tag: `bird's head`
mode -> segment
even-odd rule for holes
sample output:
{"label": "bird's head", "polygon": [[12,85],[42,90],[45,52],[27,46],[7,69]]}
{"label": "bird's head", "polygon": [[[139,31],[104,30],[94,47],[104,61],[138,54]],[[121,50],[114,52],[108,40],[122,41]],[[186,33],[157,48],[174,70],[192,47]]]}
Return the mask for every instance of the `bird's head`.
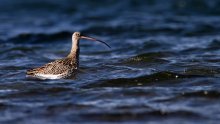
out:
{"label": "bird's head", "polygon": [[72,36],[72,40],[77,40],[75,39],[79,40],[81,35],[81,33],[79,32],[74,32]]}
{"label": "bird's head", "polygon": [[107,47],[111,48],[106,42],[96,39],[92,37],[84,36],[82,36],[80,32],[74,32],[72,36],[72,39],[73,41],[81,39],[85,39],[93,41],[97,41],[102,43],[106,45]]}

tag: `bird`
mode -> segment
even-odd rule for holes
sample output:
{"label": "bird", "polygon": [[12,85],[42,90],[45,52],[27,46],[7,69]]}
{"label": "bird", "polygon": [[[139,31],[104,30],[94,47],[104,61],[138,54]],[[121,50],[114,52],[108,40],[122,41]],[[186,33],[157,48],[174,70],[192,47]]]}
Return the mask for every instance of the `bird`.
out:
{"label": "bird", "polygon": [[102,43],[106,45],[107,47],[111,48],[110,45],[109,45],[105,42],[92,37],[80,35],[82,34],[79,32],[74,32],[72,36],[72,47],[70,53],[65,57],[61,59],[56,60],[46,64],[40,67],[28,70],[27,69],[26,75],[29,77],[34,77],[42,79],[58,79],[67,78],[75,74],[79,68],[79,59],[80,49],[79,45],[80,39],[85,39],[93,41],[97,41]]}

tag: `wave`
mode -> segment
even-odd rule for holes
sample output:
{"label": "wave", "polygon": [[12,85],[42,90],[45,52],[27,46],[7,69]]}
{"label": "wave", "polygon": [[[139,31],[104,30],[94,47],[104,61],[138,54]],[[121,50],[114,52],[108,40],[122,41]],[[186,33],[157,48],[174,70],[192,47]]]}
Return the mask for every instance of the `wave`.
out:
{"label": "wave", "polygon": [[128,87],[145,86],[149,86],[155,84],[155,81],[158,84],[166,81],[177,80],[187,78],[192,78],[201,77],[203,76],[195,75],[187,75],[175,73],[167,71],[164,71],[160,72],[154,73],[150,75],[146,75],[133,78],[124,78],[112,79],[100,81],[98,81],[99,83],[90,84],[84,87],[85,88],[105,87]]}
{"label": "wave", "polygon": [[196,97],[200,97],[213,98],[214,99],[215,98],[219,98],[220,96],[220,92],[215,90],[207,90],[209,91],[203,90],[205,91],[200,91],[186,92],[182,93],[182,95],[180,96],[185,97],[191,97],[195,98]]}
{"label": "wave", "polygon": [[8,39],[4,41],[7,42],[22,43],[44,43],[54,41],[66,39],[71,38],[72,34],[72,32],[64,31],[56,33],[49,34],[43,33],[33,34],[35,33],[23,33],[16,36]]}

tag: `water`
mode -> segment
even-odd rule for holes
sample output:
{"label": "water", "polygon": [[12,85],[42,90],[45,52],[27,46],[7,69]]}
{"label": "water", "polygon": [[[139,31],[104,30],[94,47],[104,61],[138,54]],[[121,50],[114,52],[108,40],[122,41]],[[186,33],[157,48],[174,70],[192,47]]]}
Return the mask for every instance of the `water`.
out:
{"label": "water", "polygon": [[[36,123],[81,123],[85,122],[102,123],[118,122],[125,123],[146,123],[159,124],[164,123],[171,124],[182,123],[197,124],[218,123],[220,119],[220,82],[219,84],[220,68],[220,11],[219,7],[220,3],[218,0],[207,1],[203,0],[193,0],[189,1],[181,0],[153,0],[143,1],[129,0],[125,1],[109,0],[98,2],[86,0],[82,1],[62,0],[42,0],[34,1],[22,0],[18,1],[6,0],[1,0],[0,9],[0,83],[0,123]],[[30,79],[25,76],[26,70],[31,68],[40,66],[46,63],[65,56],[69,53],[71,46],[71,36],[74,31],[80,31],[86,35],[95,37],[104,40],[113,47],[110,49],[99,43],[81,40],[80,45],[81,50],[80,59],[80,71],[74,79],[46,80]]]}

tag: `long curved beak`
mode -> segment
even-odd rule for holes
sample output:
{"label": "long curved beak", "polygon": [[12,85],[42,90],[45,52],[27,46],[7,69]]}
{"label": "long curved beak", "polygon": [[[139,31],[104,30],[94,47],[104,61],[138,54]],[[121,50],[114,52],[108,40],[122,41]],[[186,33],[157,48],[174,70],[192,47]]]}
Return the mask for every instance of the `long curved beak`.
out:
{"label": "long curved beak", "polygon": [[85,36],[80,36],[80,38],[89,40],[96,41],[100,42],[104,44],[108,47],[111,48],[110,45],[109,45],[105,42],[91,37]]}

